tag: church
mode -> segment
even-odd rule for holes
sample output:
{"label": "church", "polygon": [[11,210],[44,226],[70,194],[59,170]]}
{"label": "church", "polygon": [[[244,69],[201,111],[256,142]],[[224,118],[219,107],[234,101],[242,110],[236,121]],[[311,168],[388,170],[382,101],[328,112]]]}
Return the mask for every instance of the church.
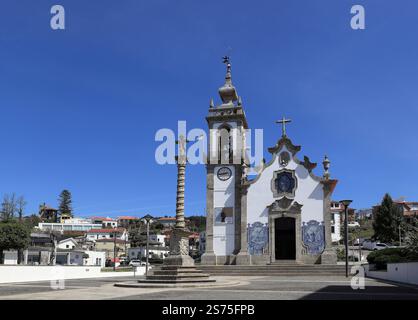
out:
{"label": "church", "polygon": [[[215,106],[212,99],[206,119],[210,133],[209,146],[210,154],[206,166],[207,173],[206,194],[206,248],[201,260],[203,265],[263,265],[290,261],[302,264],[336,264],[337,260],[336,254],[332,247],[331,230],[331,199],[337,180],[330,178],[329,168],[330,162],[326,156],[323,161],[324,173],[320,176],[315,175],[313,171],[317,165],[306,156],[300,159],[300,146],[293,143],[286,133],[286,123],[291,121],[284,118],[278,122],[282,124],[282,134],[275,145],[267,149],[272,158],[260,165],[255,176],[248,175],[249,167],[245,155],[237,160],[230,152],[225,156],[218,156],[225,146],[234,148],[246,146],[245,134],[240,134],[249,128],[241,99],[232,83],[230,58],[225,57],[224,62],[227,66],[225,84],[218,90],[222,103]],[[220,131],[227,132],[227,140],[220,138]],[[214,156],[222,161],[212,161]]]}

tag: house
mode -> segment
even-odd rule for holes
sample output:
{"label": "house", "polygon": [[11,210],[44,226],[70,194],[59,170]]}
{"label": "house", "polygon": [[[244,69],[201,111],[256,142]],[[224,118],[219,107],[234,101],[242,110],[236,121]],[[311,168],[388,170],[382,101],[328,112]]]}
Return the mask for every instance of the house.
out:
{"label": "house", "polygon": [[67,238],[62,240],[57,243],[57,249],[71,250],[76,248],[78,246],[78,242],[75,239],[71,238]]}
{"label": "house", "polygon": [[91,221],[96,224],[101,224],[102,226],[102,228],[117,228],[118,226],[118,221],[109,217],[90,217]]}
{"label": "house", "polygon": [[174,217],[162,217],[157,219],[157,222],[161,224],[165,227],[174,227],[176,222],[176,218]]}
{"label": "house", "polygon": [[344,209],[342,205],[342,204],[337,201],[331,201],[330,207],[331,209],[331,236],[332,242],[339,242],[342,238],[341,234],[342,230],[342,223],[343,219],[342,217],[344,214]]}
{"label": "house", "polygon": [[127,252],[130,247],[130,243],[127,241],[119,239],[113,240],[115,239],[109,239],[105,238],[103,239],[99,239],[95,241],[95,250],[100,252],[104,252],[105,254],[105,258],[106,260],[113,259],[114,257],[114,253],[116,250],[116,257],[119,258],[123,256],[126,256]]}
{"label": "house", "polygon": [[44,221],[57,222],[58,212],[58,210],[43,203],[39,207],[39,214],[41,221]]}
{"label": "house", "polygon": [[129,225],[134,224],[140,221],[140,219],[139,217],[131,216],[119,216],[117,220],[119,226],[121,227],[128,228]]}
{"label": "house", "polygon": [[91,266],[98,266],[105,267],[106,254],[105,252],[85,250],[79,249],[74,250],[62,249],[57,249],[56,264],[63,265],[68,265]]}
{"label": "house", "polygon": [[88,240],[92,240],[113,239],[116,233],[116,235],[117,239],[125,241],[128,241],[128,233],[126,229],[124,228],[110,228],[102,229],[104,228],[101,228],[97,229],[92,229],[88,231],[87,232],[87,236],[86,236]]}
{"label": "house", "polygon": [[66,231],[72,232],[76,231],[81,232],[86,232],[92,229],[98,229],[102,228],[102,224],[97,224],[93,223],[88,219],[73,218],[65,220],[61,223],[56,223],[42,222],[38,224],[38,229],[41,231],[49,231],[60,232],[62,233]]}
{"label": "house", "polygon": [[[401,212],[404,218],[405,222],[410,223],[414,221],[414,219],[418,218],[418,202],[408,202],[403,199],[398,199],[400,200],[395,200],[393,201],[394,203],[398,208]],[[375,205],[377,206],[373,206],[373,217],[374,217],[380,205]]]}
{"label": "house", "polygon": [[169,245],[167,241],[167,236],[164,234],[150,234],[149,237],[149,241],[152,242],[157,242],[162,246],[167,246]]}
{"label": "house", "polygon": [[[165,246],[151,245],[149,247],[149,259],[165,259],[169,254],[170,249]],[[128,254],[129,260],[133,260],[136,259],[141,260],[141,259],[146,257],[146,245],[141,245],[141,246],[130,248],[128,250]]]}

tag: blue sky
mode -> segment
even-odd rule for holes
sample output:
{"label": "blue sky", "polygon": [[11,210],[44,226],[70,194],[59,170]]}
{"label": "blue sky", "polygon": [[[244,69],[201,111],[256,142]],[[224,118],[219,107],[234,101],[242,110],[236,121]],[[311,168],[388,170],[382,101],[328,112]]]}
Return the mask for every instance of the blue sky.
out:
{"label": "blue sky", "polygon": [[[176,169],[173,165],[161,166],[154,161],[155,133],[160,128],[176,128],[178,120],[186,120],[189,128],[206,128],[205,118],[211,96],[219,103],[217,90],[223,83],[225,68],[220,58],[228,52],[232,56],[233,82],[242,97],[250,128],[264,128],[265,150],[278,140],[280,132],[274,121],[284,115],[294,120],[288,127],[288,134],[294,143],[303,145],[299,157],[307,156],[320,163],[325,153],[330,157],[332,177],[340,180],[333,198],[352,198],[355,208],[367,207],[379,202],[385,192],[418,201],[418,150],[417,146],[418,84],[418,2],[414,0],[391,1],[371,0],[348,1],[344,0],[229,1],[163,0],[86,1],[2,0],[0,6],[0,112],[1,122],[0,195],[13,192],[25,196],[28,202],[27,213],[37,212],[40,202],[56,205],[58,195],[65,187],[72,192],[76,215],[173,215],[175,206]],[[186,214],[205,214],[205,166],[189,166],[186,180]],[[50,27],[50,7],[59,3],[66,8],[66,31],[53,31]],[[366,30],[356,31],[350,28],[350,7],[360,3],[366,8]]]}

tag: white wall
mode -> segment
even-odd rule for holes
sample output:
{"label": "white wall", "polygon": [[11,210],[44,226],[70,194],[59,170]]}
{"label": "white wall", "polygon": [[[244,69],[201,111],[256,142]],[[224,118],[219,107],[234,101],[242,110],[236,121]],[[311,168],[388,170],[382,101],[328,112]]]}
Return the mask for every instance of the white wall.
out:
{"label": "white wall", "polygon": [[387,271],[369,271],[369,265],[365,265],[365,272],[367,276],[374,278],[392,281],[398,282],[418,285],[418,262],[412,262],[408,263],[388,263],[387,267]]}
{"label": "white wall", "polygon": [[[295,174],[297,179],[297,187],[294,200],[303,205],[302,209],[302,217],[301,222],[307,222],[311,220],[315,220],[320,222],[324,221],[323,212],[323,203],[324,193],[321,183],[313,179],[309,174],[308,170],[301,165],[298,165],[292,158],[289,152],[291,159],[286,167],[280,166],[278,154],[271,166],[265,168],[260,177],[256,182],[249,187],[247,198],[247,209],[248,223],[251,224],[258,221],[264,223],[268,223],[268,211],[267,207],[280,198],[274,198],[271,188],[271,182],[273,178],[274,172],[282,169],[295,170]],[[279,154],[283,151],[287,151],[285,146],[277,153]]]}
{"label": "white wall", "polygon": [[[45,281],[55,280],[76,279],[91,278],[114,277],[133,276],[134,272],[101,272],[101,267],[95,266],[86,267],[78,266],[10,266],[0,265],[0,283],[13,283],[22,282]],[[138,267],[136,273],[137,276],[145,274],[145,267]]]}
{"label": "white wall", "polygon": [[[216,218],[225,206],[234,208],[235,200],[235,167],[226,165],[224,166],[215,167],[214,174],[214,194],[213,235],[213,246],[215,255],[229,255],[233,254],[235,243],[235,211],[233,208],[233,217],[226,223],[222,223],[216,222]],[[223,167],[228,167],[232,172],[231,178],[226,181],[222,181],[218,179],[217,174],[218,170]]]}
{"label": "white wall", "polygon": [[[69,238],[62,241],[61,241],[57,244],[57,248],[60,249],[74,249],[76,245],[76,243],[73,239]],[[67,246],[68,244],[68,248]]]}

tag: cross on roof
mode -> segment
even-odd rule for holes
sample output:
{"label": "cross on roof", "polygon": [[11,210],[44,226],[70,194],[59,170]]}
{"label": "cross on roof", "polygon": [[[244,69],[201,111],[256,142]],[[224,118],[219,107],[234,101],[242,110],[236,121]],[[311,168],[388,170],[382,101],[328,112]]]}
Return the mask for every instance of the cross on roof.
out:
{"label": "cross on roof", "polygon": [[286,137],[286,123],[290,123],[291,121],[290,119],[286,119],[284,116],[281,120],[277,120],[276,123],[278,123],[282,124],[282,136],[285,137]]}

